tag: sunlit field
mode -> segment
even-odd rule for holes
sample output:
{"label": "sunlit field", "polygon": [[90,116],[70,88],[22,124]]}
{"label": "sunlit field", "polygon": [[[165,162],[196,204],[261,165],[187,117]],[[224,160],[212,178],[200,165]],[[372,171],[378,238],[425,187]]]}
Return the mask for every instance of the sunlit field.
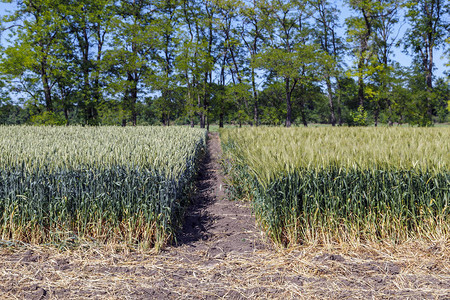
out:
{"label": "sunlit field", "polygon": [[222,146],[226,154],[226,166],[230,175],[230,190],[237,197],[251,199],[257,219],[273,240],[284,245],[304,243],[375,241],[390,241],[396,243],[415,237],[432,240],[449,238],[450,158],[450,128],[439,128],[253,128],[221,130]]}
{"label": "sunlit field", "polygon": [[89,238],[99,242],[125,242],[135,246],[158,247],[173,237],[173,232],[181,221],[180,217],[190,193],[200,157],[204,151],[206,140],[206,130],[175,127],[165,128],[159,127],[0,127],[0,235],[3,240],[19,240],[27,242],[64,244],[73,242],[81,238]]}

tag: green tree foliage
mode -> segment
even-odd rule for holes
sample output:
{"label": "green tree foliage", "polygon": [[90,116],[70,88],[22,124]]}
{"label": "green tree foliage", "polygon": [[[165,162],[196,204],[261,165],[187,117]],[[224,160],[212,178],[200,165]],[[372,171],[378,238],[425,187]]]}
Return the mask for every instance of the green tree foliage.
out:
{"label": "green tree foliage", "polygon": [[[242,17],[242,27],[240,28],[240,36],[249,54],[249,59],[250,61],[254,60],[259,53],[263,50],[262,48],[268,34],[270,22],[264,14],[265,8],[264,1],[259,1],[255,0],[248,4],[242,5],[239,12]],[[259,92],[257,88],[257,76],[254,65],[250,63],[249,67],[250,71],[250,81],[252,86],[253,106],[253,125],[258,126],[260,119],[260,108],[258,96]]]}
{"label": "green tree foliage", "polygon": [[[320,45],[320,49],[324,52],[322,56],[321,67],[322,65],[321,72],[323,79],[325,82],[330,114],[329,121],[334,127],[336,123],[336,118],[335,109],[337,113],[338,124],[342,126],[341,107],[338,96],[336,97],[336,93],[333,89],[332,78],[338,78],[342,71],[339,66],[343,57],[342,46],[342,42],[337,34],[338,14],[339,10],[329,2],[325,0],[313,0],[311,4],[316,13],[314,15],[315,23],[316,27],[314,31],[315,42]],[[336,98],[337,98],[338,103],[334,103]]]}
{"label": "green tree foliage", "polygon": [[[254,63],[255,66],[269,71],[273,76],[281,78],[284,82],[285,90],[286,112],[286,119],[285,126],[290,127],[292,123],[292,96],[297,85],[302,89],[302,85],[307,84],[316,78],[314,72],[317,68],[316,64],[319,62],[320,55],[317,51],[317,46],[311,43],[311,31],[309,25],[306,21],[310,13],[308,5],[306,1],[274,1],[267,3],[263,10],[270,19],[270,28],[265,48],[263,52],[255,56]],[[303,118],[303,124],[307,126],[306,118]],[[304,110],[304,101],[302,101],[301,110]]]}
{"label": "green tree foliage", "polygon": [[121,123],[124,127],[129,120],[133,125],[137,125],[137,114],[136,105],[140,93],[145,95],[147,87],[144,82],[150,79],[153,75],[153,71],[152,64],[155,59],[157,48],[158,35],[156,29],[157,23],[154,22],[155,16],[153,12],[155,8],[152,2],[147,0],[131,1],[123,0],[116,8],[116,16],[113,21],[113,35],[110,45],[111,49],[106,51],[105,56],[105,63],[108,67],[108,70],[112,76],[108,76],[108,84],[113,92],[121,97],[122,105],[122,109],[125,113]]}
{"label": "green tree foliage", "polygon": [[[67,21],[68,29],[69,44],[73,41],[74,47],[66,47],[70,52],[69,59],[73,61],[75,68],[70,74],[65,74],[64,79],[68,82],[64,85],[60,85],[62,89],[67,88],[70,83],[77,85],[77,89],[75,90],[74,101],[82,111],[84,123],[93,125],[98,123],[98,107],[102,101],[102,67],[107,35],[110,33],[112,25],[112,17],[114,10],[113,1],[109,0],[83,0],[81,1],[67,1],[63,7],[62,18]],[[79,76],[72,76],[77,73]],[[66,104],[65,109],[65,114],[67,109]]]}
{"label": "green tree foliage", "polygon": [[[74,1],[24,0],[18,1],[4,0],[0,2],[15,4],[15,10],[1,18],[0,73],[0,124],[40,124],[57,125],[72,124],[95,125],[181,124],[208,128],[209,123],[245,125],[307,125],[311,123],[326,123],[334,125],[411,124],[425,126],[448,121],[448,80],[435,77],[435,50],[441,48],[447,58],[449,53],[448,23],[449,3],[439,0],[344,0],[337,2],[322,0],[152,0],[86,0]],[[410,66],[402,67],[395,59],[394,53],[400,46],[414,58]],[[342,23],[340,10],[350,9],[353,14]],[[398,31],[400,24],[407,20],[406,34]]]}
{"label": "green tree foliage", "polygon": [[393,49],[396,41],[397,33],[394,26],[399,22],[398,11],[400,4],[400,0],[384,0],[379,2],[378,14],[374,29],[375,33],[374,42],[374,58],[371,63],[370,72],[371,80],[373,84],[372,98],[375,126],[377,126],[379,120],[380,112],[383,108],[387,109],[387,121],[390,127],[393,125],[392,118],[392,83],[396,81],[394,72],[396,68],[395,63],[392,59]]}
{"label": "green tree foliage", "polygon": [[[450,25],[448,16],[450,15],[450,5],[447,1],[435,0],[409,0],[404,3],[407,10],[406,16],[411,26],[405,37],[405,46],[411,50],[416,60],[416,64],[421,70],[423,78],[426,84],[427,95],[424,99],[426,108],[426,116],[428,125],[432,123],[433,107],[433,86],[434,50],[445,44],[445,39],[448,38],[448,33],[450,29]],[[426,118],[423,115],[422,119]]]}
{"label": "green tree foliage", "polygon": [[21,1],[17,3],[17,10],[11,15],[3,17],[3,22],[12,23],[10,28],[11,36],[8,40],[9,44],[4,50],[0,67],[1,73],[14,90],[20,93],[27,94],[27,104],[34,106],[39,113],[45,111],[52,112],[57,105],[56,85],[67,70],[69,62],[63,58],[67,50],[64,46],[65,32],[64,28],[66,24],[57,12],[60,8],[60,1],[38,0],[34,1]]}
{"label": "green tree foliage", "polygon": [[371,97],[372,95],[367,95],[364,81],[370,71],[370,61],[372,60],[374,53],[374,29],[379,9],[378,2],[369,0],[364,1],[354,0],[349,0],[349,5],[358,15],[346,18],[347,28],[348,40],[352,45],[352,49],[355,59],[355,64],[353,68],[349,70],[351,75],[358,78],[358,92],[359,108],[364,109],[367,96]]}

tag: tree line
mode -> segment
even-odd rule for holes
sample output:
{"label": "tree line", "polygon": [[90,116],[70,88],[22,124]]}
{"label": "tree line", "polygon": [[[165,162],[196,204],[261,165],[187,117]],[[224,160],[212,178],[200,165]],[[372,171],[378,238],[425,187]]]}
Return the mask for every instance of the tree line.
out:
{"label": "tree line", "polygon": [[[442,0],[344,0],[351,14],[340,23],[340,3],[324,0],[118,0],[33,0],[3,1],[15,4],[16,9],[1,19],[1,31],[6,42],[0,48],[0,124],[83,124],[88,125],[187,124],[207,127],[212,124],[284,125],[318,123],[358,125],[406,123],[426,126],[438,122],[448,122],[450,91],[448,78],[434,76],[436,49],[445,48],[446,67],[450,66],[449,3]],[[412,65],[404,67],[395,61],[394,52],[400,48],[412,58]],[[408,23],[406,32],[399,31],[402,21]]]}

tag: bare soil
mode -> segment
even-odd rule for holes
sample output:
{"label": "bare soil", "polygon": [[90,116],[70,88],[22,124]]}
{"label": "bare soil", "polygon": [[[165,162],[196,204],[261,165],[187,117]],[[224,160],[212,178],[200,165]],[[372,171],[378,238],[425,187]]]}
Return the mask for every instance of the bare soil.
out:
{"label": "bare soil", "polygon": [[224,178],[220,171],[220,142],[217,134],[209,133],[208,152],[198,179],[197,190],[193,203],[186,216],[183,229],[178,233],[175,244],[167,247],[159,253],[132,251],[111,246],[106,249],[82,245],[74,250],[59,251],[48,247],[27,245],[16,247],[5,247],[0,249],[0,299],[215,299],[219,298],[238,299],[450,299],[450,240],[430,243],[415,241],[397,246],[388,245],[326,246],[315,246],[280,249],[270,243],[256,225],[249,203],[232,201],[226,198]]}

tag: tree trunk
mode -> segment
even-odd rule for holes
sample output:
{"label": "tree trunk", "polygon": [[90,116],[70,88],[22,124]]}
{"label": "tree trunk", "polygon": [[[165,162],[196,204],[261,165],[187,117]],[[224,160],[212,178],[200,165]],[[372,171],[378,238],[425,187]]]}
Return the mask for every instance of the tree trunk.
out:
{"label": "tree trunk", "polygon": [[286,99],[287,111],[285,127],[291,127],[292,110],[291,103],[291,93],[290,82],[290,78],[285,78],[285,85]]}
{"label": "tree trunk", "polygon": [[83,93],[84,103],[86,104],[85,113],[85,120],[86,124],[92,125],[94,117],[94,107],[95,105],[92,100],[91,97],[90,77],[90,68],[89,51],[90,47],[89,38],[86,25],[84,25],[81,31],[82,37],[77,34],[81,55],[82,53],[82,62],[81,69],[83,76]]}
{"label": "tree trunk", "polygon": [[66,122],[66,126],[69,126],[70,124],[68,112],[68,110],[66,106],[64,106],[64,114]]}
{"label": "tree trunk", "polygon": [[378,101],[377,100],[376,108],[374,112],[374,126],[377,127],[379,118],[380,109],[380,105]]}
{"label": "tree trunk", "polygon": [[307,118],[306,120],[305,106],[303,100],[301,103],[301,114],[302,122],[304,126],[304,127],[308,127]]}
{"label": "tree trunk", "polygon": [[96,63],[95,68],[96,72],[94,72],[93,89],[93,99],[94,99],[92,107],[92,116],[94,120],[97,120],[98,116],[98,105],[100,104],[102,96],[100,84],[100,74],[99,67],[101,62],[102,56],[103,40],[104,36],[104,34],[102,38],[102,35],[99,30],[97,33],[97,52]]}
{"label": "tree trunk", "polygon": [[[433,91],[432,79],[433,65],[433,50],[435,39],[432,34],[436,34],[436,27],[432,27],[437,25],[432,23],[433,18],[437,24],[440,16],[439,12],[440,10],[439,4],[440,5],[439,1],[431,1],[430,6],[426,5],[425,8],[425,12],[428,18],[427,22],[427,26],[428,32],[425,33],[424,43],[425,45],[425,53],[423,53],[423,65],[426,71],[425,75],[428,94],[427,99],[427,114],[430,122],[432,123],[432,99],[431,94]],[[432,15],[435,8],[438,13],[437,18]],[[438,7],[434,7],[435,2]]]}
{"label": "tree trunk", "polygon": [[364,88],[363,69],[366,64],[366,54],[369,50],[369,40],[372,33],[372,29],[371,16],[365,9],[360,9],[363,14],[365,23],[365,28],[366,30],[361,38],[360,43],[360,48],[358,66],[358,73],[359,71],[358,80],[358,92],[359,106],[364,109],[364,103],[365,99],[364,94]]}
{"label": "tree trunk", "polygon": [[338,125],[341,126],[343,125],[342,117],[341,116],[341,112],[340,97],[338,97],[337,116],[338,114]]}
{"label": "tree trunk", "polygon": [[255,76],[255,72],[253,67],[251,71],[253,95],[254,105],[254,125],[257,126],[259,125],[259,113],[258,100],[258,96],[256,88]]}
{"label": "tree trunk", "polygon": [[433,121],[432,116],[432,97],[431,95],[433,91],[432,80],[432,57],[429,57],[430,62],[430,66],[427,66],[426,81],[428,94],[427,99],[427,115],[430,122],[432,122]]}
{"label": "tree trunk", "polygon": [[53,110],[53,106],[52,99],[51,90],[47,74],[47,69],[46,71],[47,65],[47,59],[48,58],[44,57],[41,63],[41,77],[44,90],[44,96],[46,108],[47,111],[52,112]]}
{"label": "tree trunk", "polygon": [[193,105],[194,101],[192,96],[191,93],[191,83],[189,77],[188,71],[186,69],[185,74],[185,75],[187,83],[187,105],[189,110],[188,113],[190,120],[190,125],[192,129],[194,126],[194,118]]}
{"label": "tree trunk", "polygon": [[330,121],[333,127],[334,126],[336,125],[336,119],[334,109],[333,96],[331,82],[330,77],[327,73],[326,78],[326,83],[327,87],[329,104],[330,110]]}
{"label": "tree trunk", "polygon": [[364,83],[362,75],[359,75],[358,78],[358,96],[359,106],[363,108],[364,110]]}
{"label": "tree trunk", "polygon": [[393,126],[392,115],[392,111],[391,102],[388,98],[387,100],[388,110],[388,126]]}
{"label": "tree trunk", "polygon": [[203,112],[202,116],[203,120],[202,119],[203,127],[201,128],[205,128],[206,124],[207,126],[207,122],[208,106],[209,106],[208,99],[209,95],[208,86],[208,72],[207,72],[203,75],[205,75],[204,84],[203,106]]}
{"label": "tree trunk", "polygon": [[219,127],[222,128],[224,127],[224,114],[222,111],[219,115]]}
{"label": "tree trunk", "polygon": [[292,124],[292,107],[291,100],[292,94],[296,85],[298,81],[298,79],[293,79],[293,82],[291,87],[290,81],[291,81],[289,77],[288,77],[286,78],[285,79],[285,85],[286,99],[287,109],[286,122],[285,126],[289,128]]}
{"label": "tree trunk", "polygon": [[336,77],[337,86],[339,93],[338,91],[337,104],[337,117],[338,125],[341,126],[342,126],[343,122],[342,121],[341,104],[341,84],[338,77]]}
{"label": "tree trunk", "polygon": [[205,128],[204,117],[204,113],[202,109],[201,97],[199,93],[198,95],[198,100],[197,98],[198,108],[200,109],[199,113],[200,127],[201,128]]}
{"label": "tree trunk", "polygon": [[132,87],[130,93],[130,101],[129,106],[130,104],[131,117],[132,125],[135,126],[137,125],[137,115],[136,106],[138,95],[137,84],[138,86],[137,74],[135,74],[134,77],[132,76],[128,78],[132,80]]}

